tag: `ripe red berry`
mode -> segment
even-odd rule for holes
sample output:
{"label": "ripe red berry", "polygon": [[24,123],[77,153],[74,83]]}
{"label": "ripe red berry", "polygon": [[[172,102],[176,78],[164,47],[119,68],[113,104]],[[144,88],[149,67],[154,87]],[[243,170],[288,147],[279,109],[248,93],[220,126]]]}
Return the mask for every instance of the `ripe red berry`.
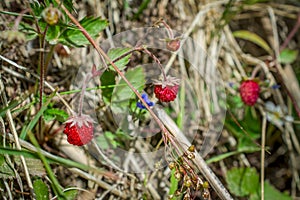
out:
{"label": "ripe red berry", "polygon": [[63,132],[68,136],[67,141],[71,144],[75,145],[80,146],[84,145],[88,143],[92,140],[93,136],[93,128],[94,130],[93,122],[92,118],[87,115],[83,115],[79,116],[76,116],[72,117],[64,123],[66,124]]}
{"label": "ripe red berry", "polygon": [[174,101],[174,100],[176,97],[178,92],[179,84],[180,80],[174,77],[172,77],[168,76],[165,81],[155,81],[154,85],[154,91],[156,98],[163,102],[167,102]]}
{"label": "ripe red berry", "polygon": [[154,91],[156,98],[157,98],[161,101],[164,102],[168,102],[172,101],[176,98],[178,90],[178,86],[177,85],[175,86],[167,86],[163,88],[162,89],[162,85],[157,85],[154,87]]}
{"label": "ripe red berry", "polygon": [[259,96],[260,88],[259,84],[256,82],[252,80],[247,80],[243,82],[242,83],[239,90],[242,101],[247,105],[252,106],[256,103]]}

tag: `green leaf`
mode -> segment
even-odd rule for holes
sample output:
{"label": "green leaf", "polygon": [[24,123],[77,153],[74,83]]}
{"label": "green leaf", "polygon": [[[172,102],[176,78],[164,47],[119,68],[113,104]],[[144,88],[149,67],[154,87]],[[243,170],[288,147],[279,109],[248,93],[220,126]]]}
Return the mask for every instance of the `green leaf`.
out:
{"label": "green leaf", "polygon": [[252,5],[257,3],[261,3],[271,1],[269,0],[247,0],[243,2],[243,3],[250,5]]}
{"label": "green leaf", "polygon": [[218,155],[207,160],[206,159],[206,163],[210,164],[209,163],[217,162],[224,159],[237,154],[241,152],[235,151],[232,152],[229,152]]}
{"label": "green leaf", "polygon": [[270,54],[272,53],[271,49],[265,40],[264,40],[259,36],[256,34],[246,30],[241,30],[233,32],[233,35],[238,38],[244,39],[254,43],[264,49]]}
{"label": "green leaf", "polygon": [[[69,28],[63,32],[63,34],[59,37],[59,41],[62,43],[69,45],[74,45],[72,46],[78,47],[89,44],[89,42],[80,30],[76,27],[72,28]],[[95,18],[91,17],[86,17],[80,21],[80,23],[94,40],[97,36],[98,38],[99,33],[107,27],[108,23],[106,20],[101,20],[100,17]]]}
{"label": "green leaf", "polygon": [[226,175],[226,181],[228,185],[229,190],[234,194],[237,196],[241,196],[241,197],[249,195],[255,193],[259,187],[259,177],[255,169],[253,168],[234,168],[230,170],[229,170]]}
{"label": "green leaf", "polygon": [[[49,163],[57,163],[61,165],[69,167],[73,167],[81,169],[85,171],[92,171],[101,174],[103,173],[102,169],[96,168],[76,162],[71,160],[60,157],[50,154],[45,154],[46,158]],[[33,158],[38,159],[38,155],[36,153],[25,150],[19,150],[6,148],[0,147],[0,155],[6,154],[14,156],[19,156],[21,155],[27,158]],[[1,164],[1,159],[0,160],[0,166]]]}
{"label": "green leaf", "polygon": [[[111,60],[114,61],[115,65],[121,70],[123,70],[129,62],[132,54],[128,52],[130,52],[133,49],[131,48],[123,48],[117,47],[119,48],[113,48],[108,51],[108,55]],[[110,65],[110,69],[114,70],[115,69],[111,66]],[[129,53],[130,54],[127,55],[126,55],[127,53]],[[124,55],[125,55],[127,56],[122,57]],[[115,60],[118,59],[120,60]],[[120,58],[122,59],[119,59]]]}
{"label": "green leaf", "polygon": [[76,198],[78,191],[75,189],[68,188],[70,189],[66,189],[64,192],[65,198],[58,197],[60,198],[57,199],[66,200],[64,199],[70,200],[74,200]]}
{"label": "green leaf", "polygon": [[51,44],[53,44],[51,45],[57,44],[57,40],[60,34],[60,27],[58,26],[48,26],[48,29],[46,33],[46,37],[45,39]]}
{"label": "green leaf", "polygon": [[32,130],[34,126],[35,126],[39,119],[47,108],[48,104],[52,101],[51,100],[55,94],[55,93],[56,92],[52,93],[49,97],[47,101],[42,107],[39,111],[35,116],[29,123],[26,127],[27,128],[23,128],[21,133],[20,136],[21,139],[25,139],[27,133]]}
{"label": "green leaf", "polygon": [[286,49],[282,50],[279,56],[279,62],[283,64],[290,64],[294,62],[297,58],[298,54],[298,50],[297,50]]}
{"label": "green leaf", "polygon": [[112,94],[114,89],[114,87],[105,87],[108,86],[115,85],[115,73],[113,71],[107,70],[102,74],[102,76],[100,78],[101,86],[105,88],[102,89],[102,96],[105,103],[107,103],[111,101]]}
{"label": "green leaf", "polygon": [[[264,200],[292,200],[292,199],[288,194],[282,193],[275,188],[269,183],[265,181],[264,184]],[[261,198],[261,187],[259,187],[259,189],[258,193],[254,193],[251,195],[249,199],[252,200],[260,200]]]}
{"label": "green leaf", "polygon": [[21,102],[14,100],[10,102],[9,101],[9,105],[5,107],[1,107],[0,110],[0,116],[3,117],[4,117],[7,111],[7,110],[11,110],[16,107],[21,103],[23,102],[19,101]]}
{"label": "green leaf", "polygon": [[176,179],[174,173],[175,175],[175,170],[174,168],[171,172],[170,182],[170,186],[169,195],[173,195],[178,188],[178,180]]}
{"label": "green leaf", "polygon": [[[134,93],[125,82],[122,78],[114,89],[111,102],[111,107],[114,113],[116,114],[123,113],[128,110],[130,104],[130,99],[136,98]],[[142,67],[140,66],[133,69],[129,70],[125,73],[125,76],[128,80],[133,86],[133,87],[139,91],[140,91],[144,88],[145,80],[145,75]]]}
{"label": "green leaf", "polygon": [[238,151],[242,152],[243,151],[256,151],[257,149],[257,144],[255,144],[254,140],[259,139],[261,135],[260,134],[261,122],[252,112],[252,108],[250,107],[246,107],[245,112],[244,118],[241,120],[237,120],[230,116],[226,117],[225,125],[226,129],[230,131],[238,140]]}
{"label": "green leaf", "polygon": [[56,119],[61,122],[63,122],[67,120],[68,116],[68,114],[63,110],[55,108],[49,108],[44,112],[43,116],[45,121],[48,122],[52,120]]}
{"label": "green leaf", "polygon": [[9,166],[5,160],[4,155],[0,155],[0,178],[7,179],[11,179],[15,178],[15,175],[13,169]]}
{"label": "green leaf", "polygon": [[33,186],[36,197],[37,200],[48,200],[49,198],[49,193],[47,185],[40,179],[38,179],[33,182]]}
{"label": "green leaf", "polygon": [[26,38],[27,41],[35,39],[38,35],[38,34],[34,28],[30,25],[26,23],[22,23],[24,22],[20,23],[19,28],[19,30],[23,32],[25,34]]}
{"label": "green leaf", "polygon": [[236,151],[224,153],[213,157],[207,160],[206,159],[206,163],[210,164],[208,163],[219,162],[221,160],[228,158],[228,157],[242,153],[251,153],[256,152],[261,150],[260,147],[255,146],[255,147],[252,146],[253,142],[251,140],[251,145],[249,146],[244,146]]}
{"label": "green leaf", "polygon": [[105,132],[101,135],[98,136],[96,140],[98,145],[102,147],[100,148],[107,149],[111,147],[115,148],[120,144],[114,139],[116,139],[116,135],[111,132],[107,131]]}

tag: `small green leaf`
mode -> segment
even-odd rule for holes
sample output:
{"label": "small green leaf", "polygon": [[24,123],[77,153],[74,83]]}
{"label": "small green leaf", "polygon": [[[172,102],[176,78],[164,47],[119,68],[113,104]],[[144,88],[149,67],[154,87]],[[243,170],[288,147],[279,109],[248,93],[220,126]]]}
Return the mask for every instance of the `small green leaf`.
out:
{"label": "small green leaf", "polygon": [[[255,146],[256,147],[250,146],[243,146],[243,148],[238,149],[238,151],[229,152],[218,155],[211,158],[205,161],[209,164],[215,162],[219,162],[221,160],[228,158],[228,157],[242,153],[251,153],[256,152],[261,150],[260,148]],[[251,142],[251,146],[253,144],[252,140]]]}
{"label": "small green leaf", "polygon": [[178,180],[176,179],[174,173],[175,175],[175,170],[174,168],[171,172],[170,182],[170,186],[169,195],[173,195],[178,188]]}
{"label": "small green leaf", "polygon": [[[292,200],[292,199],[288,194],[282,193],[272,186],[269,182],[264,182],[264,200]],[[260,200],[261,198],[261,187],[259,187],[258,193],[253,193],[250,197],[249,199],[252,200]]]}
{"label": "small green leaf", "polygon": [[285,49],[281,51],[279,58],[279,62],[283,64],[290,64],[294,62],[297,58],[298,54],[298,50]]}
{"label": "small green leaf", "polygon": [[270,55],[272,53],[271,49],[265,40],[264,40],[259,36],[256,34],[246,30],[241,30],[233,32],[233,35],[238,38],[244,39],[254,43],[259,46],[266,50]]}
{"label": "small green leaf", "polygon": [[108,131],[104,132],[103,134],[98,136],[96,140],[98,145],[102,147],[100,148],[106,149],[110,148],[112,146],[113,148],[117,148],[115,147],[119,146],[119,143],[115,140],[117,136],[114,134]]}
{"label": "small green leaf", "polygon": [[[89,42],[80,30],[76,27],[72,28],[69,28],[63,32],[63,34],[59,37],[59,41],[62,43],[69,45],[74,45],[72,46],[78,47],[89,44]],[[101,20],[100,17],[95,18],[91,17],[86,17],[80,21],[80,23],[86,30],[93,39],[94,39],[98,36],[101,31],[105,29],[108,24],[109,23],[105,20]]]}
{"label": "small green leaf", "polygon": [[59,36],[60,32],[60,27],[58,26],[49,26],[47,31],[46,34],[46,39],[49,43],[53,45],[57,43],[57,40]]}
{"label": "small green leaf", "polygon": [[230,191],[237,196],[241,196],[241,197],[249,195],[255,193],[259,187],[259,177],[255,169],[253,168],[234,168],[230,170],[229,170],[226,175],[226,181],[228,185]]}
{"label": "small green leaf", "polygon": [[76,198],[78,191],[75,189],[66,189],[66,191],[64,191],[65,198],[58,197],[60,198],[57,199],[66,200],[64,199],[70,200],[74,200]]}
{"label": "small green leaf", "polygon": [[106,87],[102,89],[102,96],[105,103],[107,103],[111,101],[112,94],[114,89],[114,87],[107,87],[108,86],[115,85],[115,73],[113,71],[107,70],[102,74],[102,76],[100,78],[101,85],[102,87]]}
{"label": "small green leaf", "polygon": [[47,185],[40,179],[38,179],[33,182],[33,186],[36,197],[37,200],[48,200],[49,198],[49,193]]}
{"label": "small green leaf", "polygon": [[0,110],[0,116],[3,117],[4,117],[7,111],[7,110],[11,110],[18,106],[18,105],[23,102],[20,101],[12,100],[7,107],[1,107]]}
{"label": "small green leaf", "polygon": [[63,110],[55,108],[49,108],[44,112],[43,116],[45,121],[48,122],[53,120],[56,119],[61,122],[63,122],[67,120],[68,116],[68,114]]}
{"label": "small green leaf", "polygon": [[[115,65],[121,70],[123,70],[129,62],[130,60],[131,55],[133,54],[129,53],[132,50],[132,48],[113,48],[108,51],[108,55],[111,60],[114,61]],[[114,68],[110,66],[110,69],[114,70]],[[122,58],[116,61],[115,60],[119,58],[122,57]],[[126,55],[125,57],[122,57],[123,55]],[[125,54],[129,53],[128,55]]]}
{"label": "small green leaf", "polygon": [[215,162],[219,162],[219,161],[229,157],[237,154],[241,152],[235,151],[231,152],[229,152],[218,155],[211,158],[207,160],[206,159],[206,163],[209,163],[207,164]]}
{"label": "small green leaf", "polygon": [[56,92],[52,93],[49,97],[47,101],[38,112],[34,117],[32,120],[30,120],[29,124],[25,127],[23,127],[21,132],[20,137],[21,139],[25,139],[27,133],[31,131],[34,127],[38,121],[41,116],[43,115],[44,111],[49,107],[46,107],[50,104],[51,100],[55,94],[55,93]]}
{"label": "small green leaf", "polygon": [[0,178],[7,179],[13,179],[15,176],[13,169],[6,163],[5,159],[3,154],[1,155],[0,156]]}
{"label": "small green leaf", "polygon": [[[129,107],[130,99],[135,98],[134,92],[128,86],[122,78],[114,89],[111,102],[112,109],[115,114],[124,113]],[[145,75],[142,67],[140,65],[139,67],[126,71],[125,75],[128,80],[133,86],[133,87],[139,91],[143,89],[145,82]]]}
{"label": "small green leaf", "polygon": [[271,1],[269,0],[247,0],[242,3],[245,3],[247,5],[248,4],[249,5],[253,5],[257,3],[261,3]]}

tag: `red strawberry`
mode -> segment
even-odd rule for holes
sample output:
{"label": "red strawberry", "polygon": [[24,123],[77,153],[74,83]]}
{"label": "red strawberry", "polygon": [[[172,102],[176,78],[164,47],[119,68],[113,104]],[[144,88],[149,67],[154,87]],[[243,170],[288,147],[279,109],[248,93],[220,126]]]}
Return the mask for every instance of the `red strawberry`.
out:
{"label": "red strawberry", "polygon": [[75,145],[80,146],[84,145],[90,142],[93,137],[93,128],[94,128],[93,124],[93,120],[90,116],[86,115],[83,115],[79,116],[74,116],[67,120],[65,123],[66,124],[63,132],[68,136],[67,141],[71,144]]}
{"label": "red strawberry", "polygon": [[243,81],[241,85],[239,90],[242,101],[247,105],[252,106],[256,103],[259,96],[260,88],[259,84],[256,82],[252,80],[245,80],[247,81]]}
{"label": "red strawberry", "polygon": [[168,102],[172,101],[176,98],[178,90],[178,86],[167,86],[163,88],[162,87],[161,85],[157,85],[154,87],[154,91],[156,98],[157,98],[161,101],[164,102]]}
{"label": "red strawberry", "polygon": [[178,92],[179,84],[180,80],[174,77],[172,77],[168,76],[165,81],[155,81],[154,85],[154,91],[156,98],[163,102],[168,102],[173,101],[176,97]]}

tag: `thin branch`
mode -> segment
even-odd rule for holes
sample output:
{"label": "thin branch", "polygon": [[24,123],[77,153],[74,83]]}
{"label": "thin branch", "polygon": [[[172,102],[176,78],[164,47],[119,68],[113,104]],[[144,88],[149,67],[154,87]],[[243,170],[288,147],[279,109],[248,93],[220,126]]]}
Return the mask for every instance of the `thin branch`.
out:
{"label": "thin branch", "polygon": [[285,49],[291,40],[295,35],[300,27],[300,11],[297,16],[297,21],[291,32],[289,34],[283,43],[280,47],[279,51],[281,52],[284,48]]}

